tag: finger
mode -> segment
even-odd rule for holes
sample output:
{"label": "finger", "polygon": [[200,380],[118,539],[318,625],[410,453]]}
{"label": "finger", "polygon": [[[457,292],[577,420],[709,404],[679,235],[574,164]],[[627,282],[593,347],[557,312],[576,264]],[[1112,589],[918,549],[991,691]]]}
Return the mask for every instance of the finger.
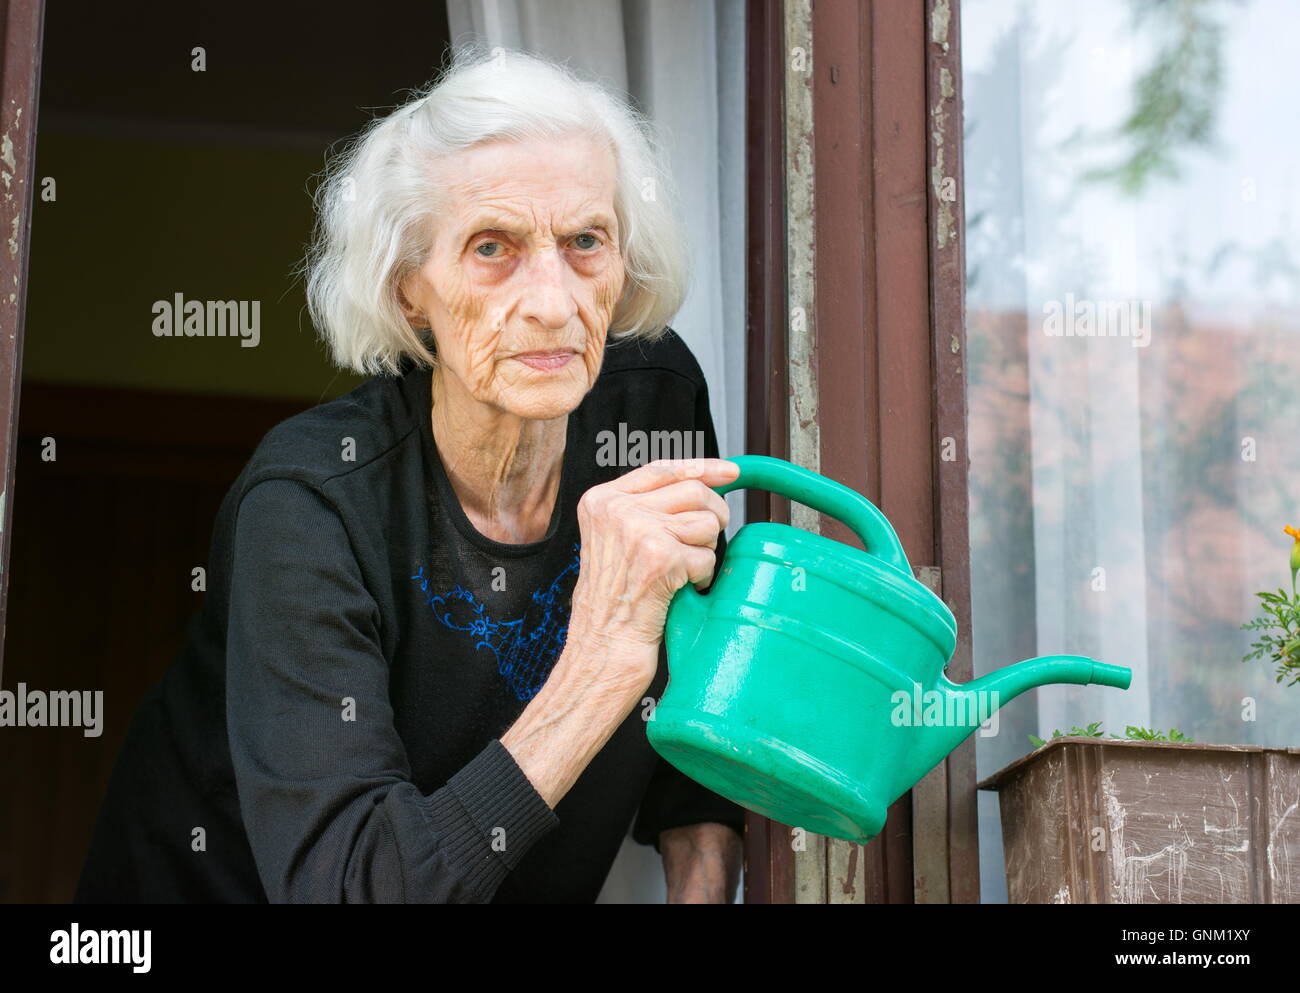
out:
{"label": "finger", "polygon": [[739,473],[739,466],[727,459],[702,458],[677,460],[657,460],[635,469],[607,484],[624,492],[631,493],[647,492],[682,480],[699,479],[709,486],[720,486],[735,480]]}
{"label": "finger", "polygon": [[688,581],[692,583],[699,589],[707,586],[712,582],[716,561],[715,551],[706,548],[692,547],[685,554],[685,559],[688,569]]}
{"label": "finger", "polygon": [[688,511],[668,516],[665,527],[683,545],[716,547],[718,536],[722,529],[714,513],[710,511]]}
{"label": "finger", "polygon": [[636,506],[666,514],[675,514],[689,511],[708,510],[716,516],[722,529],[728,526],[730,511],[725,499],[700,480],[685,480],[637,496]]}

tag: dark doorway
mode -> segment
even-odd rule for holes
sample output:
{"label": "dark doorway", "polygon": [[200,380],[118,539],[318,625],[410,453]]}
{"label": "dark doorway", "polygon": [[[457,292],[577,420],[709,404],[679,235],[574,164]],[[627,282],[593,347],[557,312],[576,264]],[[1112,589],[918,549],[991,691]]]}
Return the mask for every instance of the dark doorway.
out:
{"label": "dark doorway", "polygon": [[[15,483],[4,682],[6,689],[103,690],[102,735],[87,738],[82,728],[8,728],[0,784],[7,816],[0,818],[0,901],[70,901],[96,813],[131,713],[147,687],[159,679],[180,643],[185,622],[202,603],[194,570],[204,568],[213,519],[222,496],[265,431],[286,416],[352,389],[360,380],[332,368],[306,316],[302,284],[293,276],[312,227],[311,177],[322,168],[327,150],[435,75],[449,47],[445,5],[437,3],[157,3],[51,3],[46,15],[33,181],[32,234]],[[185,299],[258,302],[261,328],[255,348],[236,337],[170,338],[153,335],[154,303]]]}

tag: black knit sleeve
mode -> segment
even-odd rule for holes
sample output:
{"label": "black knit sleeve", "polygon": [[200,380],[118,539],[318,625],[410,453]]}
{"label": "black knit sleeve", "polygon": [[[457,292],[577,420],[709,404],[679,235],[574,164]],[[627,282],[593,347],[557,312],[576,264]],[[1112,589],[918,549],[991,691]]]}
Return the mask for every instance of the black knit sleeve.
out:
{"label": "black knit sleeve", "polygon": [[[708,822],[727,824],[743,835],[744,809],[690,779],[660,756],[654,773],[643,798],[632,832],[633,839],[640,844],[651,845],[659,852],[659,833],[672,828]],[[701,385],[696,398],[695,427],[704,433],[705,457],[719,457],[718,443],[709,405],[708,390],[701,377]],[[727,544],[725,533],[720,533],[717,544],[714,577],[718,575]]]}
{"label": "black knit sleeve", "polygon": [[408,756],[394,725],[386,660],[379,647],[379,609],[364,583],[343,522],[328,500],[303,483],[276,479],[259,483],[245,495],[238,512],[232,572],[227,651],[227,724],[241,812],[259,874],[271,902],[488,902],[508,873],[539,838],[558,825],[558,819],[499,740],[493,740],[439,790],[424,796],[411,780]]}

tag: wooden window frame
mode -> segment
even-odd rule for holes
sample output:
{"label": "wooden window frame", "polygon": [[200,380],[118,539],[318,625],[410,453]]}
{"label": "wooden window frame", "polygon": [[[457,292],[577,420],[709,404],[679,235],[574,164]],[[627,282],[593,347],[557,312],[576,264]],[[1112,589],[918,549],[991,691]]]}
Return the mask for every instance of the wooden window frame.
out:
{"label": "wooden window frame", "polygon": [[[959,0],[857,0],[749,0],[747,25],[747,451],[789,458],[792,403],[836,414],[818,418],[818,470],[869,496],[890,518],[921,578],[938,591],[957,618],[960,637],[947,674],[958,683],[972,679],[968,526],[964,304],[965,286]],[[793,853],[788,828],[751,813],[746,822],[746,902],[980,902],[974,739],[969,739],[891,809],[885,830],[866,847],[826,839],[812,855]],[[813,383],[791,375],[789,321],[792,285],[805,291],[789,260],[803,260],[787,237],[803,237],[807,217],[789,212],[807,191],[791,173],[791,141],[811,145],[815,237]],[[747,493],[747,520],[790,521],[790,502],[763,492]],[[790,111],[799,86],[812,86],[812,118],[791,135]],[[844,525],[821,516],[821,533],[858,545]],[[811,38],[804,79],[788,37]]]}
{"label": "wooden window frame", "polygon": [[14,481],[32,204],[34,159],[44,7],[44,0],[0,0],[0,27],[5,32],[0,52],[0,130],[11,150],[4,164],[6,188],[0,200],[0,227],[9,237],[0,255],[0,359],[0,435],[3,439],[3,479],[0,483],[0,685],[3,679],[4,635],[9,582],[9,558],[15,488]]}

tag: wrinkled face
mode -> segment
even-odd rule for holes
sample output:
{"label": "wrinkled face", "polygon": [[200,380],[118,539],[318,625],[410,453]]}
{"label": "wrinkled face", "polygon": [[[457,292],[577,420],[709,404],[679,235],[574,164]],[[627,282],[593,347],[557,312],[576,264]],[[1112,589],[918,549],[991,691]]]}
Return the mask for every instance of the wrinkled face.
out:
{"label": "wrinkled face", "polygon": [[599,374],[609,325],[625,283],[615,210],[616,162],[612,148],[586,136],[542,141],[495,141],[475,146],[437,165],[447,201],[425,262],[401,284],[404,313],[415,327],[431,326],[443,374],[454,376],[473,399],[519,416],[541,419],[560,417],[576,408]]}

